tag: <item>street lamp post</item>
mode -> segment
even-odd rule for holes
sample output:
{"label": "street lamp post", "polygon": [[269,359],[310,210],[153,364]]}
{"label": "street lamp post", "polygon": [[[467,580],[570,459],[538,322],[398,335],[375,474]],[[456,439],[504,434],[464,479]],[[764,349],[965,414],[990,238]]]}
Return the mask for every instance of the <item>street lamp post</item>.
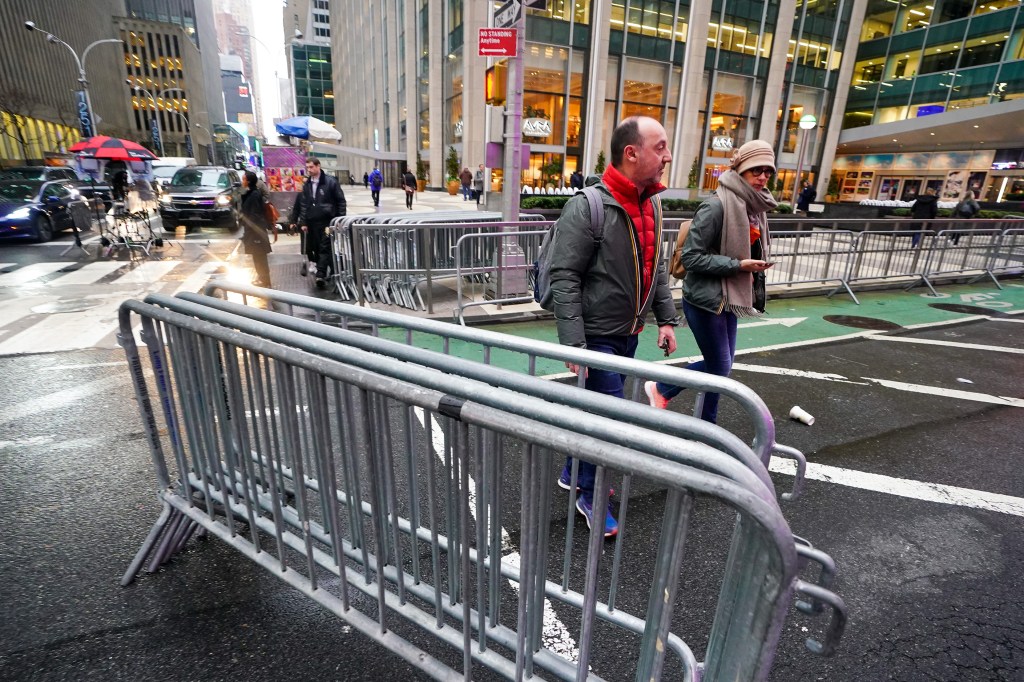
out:
{"label": "street lamp post", "polygon": [[119,39],[105,39],[94,41],[86,47],[80,59],[76,51],[70,45],[53,34],[38,27],[31,21],[27,21],[23,24],[28,31],[38,31],[44,34],[48,42],[62,45],[70,51],[75,60],[79,76],[78,81],[82,87],[78,108],[78,114],[83,136],[87,138],[93,136],[97,133],[84,65],[86,59],[92,48],[99,44],[108,43],[124,43]]}
{"label": "street lamp post", "polygon": [[156,97],[146,89],[133,82],[129,79],[126,79],[126,83],[136,92],[141,92],[148,96],[153,101],[153,116],[151,122],[160,156],[164,156],[164,149],[163,138],[159,123],[159,115]]}
{"label": "street lamp post", "polygon": [[800,188],[802,167],[804,158],[808,132],[817,126],[817,120],[814,115],[808,114],[802,117],[799,121],[799,126],[802,131],[798,154],[796,170],[796,176],[793,193],[791,199],[791,204],[795,209],[797,202],[797,198]]}
{"label": "street lamp post", "polygon": [[[172,108],[173,109],[164,109],[178,116],[183,120],[185,127],[185,138],[187,157],[194,157],[193,147],[192,143],[189,118]],[[181,88],[170,88],[162,90],[157,94],[162,97],[169,93],[174,92],[179,92],[183,94],[188,94]]]}

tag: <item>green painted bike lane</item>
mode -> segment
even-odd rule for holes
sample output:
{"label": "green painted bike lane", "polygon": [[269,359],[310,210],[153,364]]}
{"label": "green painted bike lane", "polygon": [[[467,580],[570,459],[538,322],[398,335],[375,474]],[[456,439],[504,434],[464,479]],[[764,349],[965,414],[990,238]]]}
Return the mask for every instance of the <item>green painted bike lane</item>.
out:
{"label": "green painted bike lane", "polygon": [[[957,321],[980,315],[1024,311],[1024,282],[1004,281],[1000,290],[992,282],[938,287],[938,297],[932,296],[925,289],[858,292],[859,305],[845,295],[770,299],[765,316],[740,320],[737,342],[737,352],[843,338],[869,330],[864,327],[849,326],[829,318],[863,318],[901,327]],[[642,331],[636,358],[648,361],[682,361],[686,358],[701,356],[692,336],[684,327],[676,328],[678,350],[668,359],[656,345],[657,329],[651,322]],[[558,343],[554,320],[546,319],[485,325],[480,328],[521,337]],[[490,364],[521,372],[529,371],[521,354],[491,350]],[[484,350],[477,345],[453,340],[448,349],[452,355],[477,361],[484,361]],[[566,372],[563,363],[538,359],[536,373],[540,375]],[[442,342],[438,337],[416,334],[412,341],[418,347],[440,351]],[[392,329],[380,331],[383,337],[405,341],[405,331]],[[965,307],[961,311],[944,309],[935,305]]]}

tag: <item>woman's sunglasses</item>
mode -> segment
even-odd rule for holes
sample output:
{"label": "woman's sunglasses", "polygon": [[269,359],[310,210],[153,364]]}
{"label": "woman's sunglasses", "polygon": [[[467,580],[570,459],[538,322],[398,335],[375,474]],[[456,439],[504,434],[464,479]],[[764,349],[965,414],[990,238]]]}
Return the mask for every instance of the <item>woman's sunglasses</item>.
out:
{"label": "woman's sunglasses", "polygon": [[751,173],[755,177],[763,175],[769,177],[774,174],[775,170],[770,167],[757,167],[755,168],[747,169],[746,173],[747,172]]}

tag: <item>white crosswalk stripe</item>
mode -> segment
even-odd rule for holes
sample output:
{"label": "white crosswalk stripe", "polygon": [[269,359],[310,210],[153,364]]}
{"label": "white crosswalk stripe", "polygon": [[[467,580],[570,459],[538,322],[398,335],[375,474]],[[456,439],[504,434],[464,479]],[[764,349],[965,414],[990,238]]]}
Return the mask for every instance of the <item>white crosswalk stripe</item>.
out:
{"label": "white crosswalk stripe", "polygon": [[[46,262],[27,265],[0,275],[0,287],[29,286],[28,295],[0,297],[0,356],[30,353],[40,353],[93,348],[115,348],[118,329],[118,309],[123,300],[140,298],[157,291],[199,291],[223,263],[206,261],[184,263],[180,260],[145,261],[134,266],[124,261],[100,261],[88,263],[68,273],[57,272],[70,266],[70,262]],[[185,281],[169,283],[165,277],[180,266],[184,271]],[[115,273],[127,266],[132,268],[118,277]],[[36,280],[48,276],[48,281],[39,284]],[[103,281],[112,275],[116,279]],[[9,268],[15,264],[0,265]]]}

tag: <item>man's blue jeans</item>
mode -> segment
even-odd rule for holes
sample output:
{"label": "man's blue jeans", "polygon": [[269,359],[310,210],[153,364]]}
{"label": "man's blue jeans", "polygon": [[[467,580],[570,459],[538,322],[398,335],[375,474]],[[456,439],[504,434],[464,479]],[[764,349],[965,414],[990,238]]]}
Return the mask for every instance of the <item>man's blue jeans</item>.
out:
{"label": "man's blue jeans", "polygon": [[[689,327],[703,356],[702,360],[688,365],[687,369],[728,377],[731,371],[735,355],[737,331],[737,317],[729,311],[718,315],[692,305],[683,300],[683,311]],[[706,393],[701,418],[706,421],[716,424],[719,398],[718,393]],[[657,382],[657,390],[665,399],[671,399],[682,391],[682,387]]]}
{"label": "man's blue jeans", "polygon": [[[632,358],[635,354],[638,342],[638,335],[627,335],[625,336],[590,336],[586,337],[587,349],[616,356]],[[625,397],[624,389],[625,375],[600,369],[588,368],[585,388],[589,390],[621,398]],[[596,468],[595,464],[579,460],[577,486],[585,500],[592,503]],[[572,458],[566,458],[566,470],[571,471]]]}
{"label": "man's blue jeans", "polygon": [[471,186],[465,185],[461,185],[462,194],[465,202],[466,201],[470,200],[471,196],[471,190],[472,190]]}

